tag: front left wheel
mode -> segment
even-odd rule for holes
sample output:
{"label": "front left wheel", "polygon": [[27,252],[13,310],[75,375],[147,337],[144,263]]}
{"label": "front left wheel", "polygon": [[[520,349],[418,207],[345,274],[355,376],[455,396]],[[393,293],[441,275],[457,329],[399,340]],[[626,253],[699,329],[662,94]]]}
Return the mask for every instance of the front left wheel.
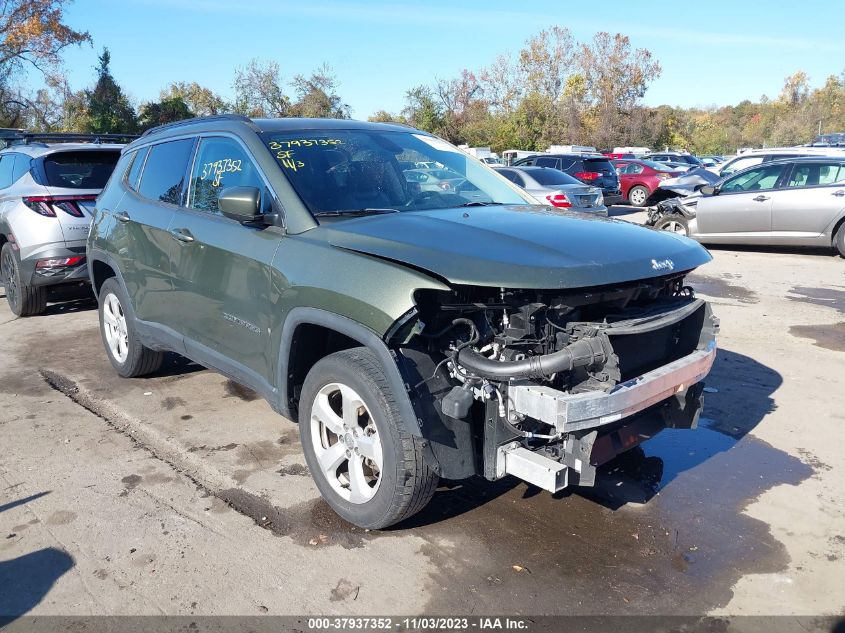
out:
{"label": "front left wheel", "polygon": [[385,528],[415,514],[430,501],[439,479],[425,462],[421,440],[407,432],[401,419],[396,401],[377,357],[368,348],[360,347],[334,353],[317,362],[306,377],[299,400],[299,423],[302,446],[308,467],[323,498],[343,518],[353,524],[366,529]]}

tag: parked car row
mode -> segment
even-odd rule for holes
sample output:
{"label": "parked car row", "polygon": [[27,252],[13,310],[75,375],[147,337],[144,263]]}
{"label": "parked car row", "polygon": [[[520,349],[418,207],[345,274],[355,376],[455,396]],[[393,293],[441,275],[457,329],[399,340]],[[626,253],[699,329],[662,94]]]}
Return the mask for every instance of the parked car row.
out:
{"label": "parked car row", "polygon": [[[36,276],[63,264],[77,279],[85,263],[64,261],[83,256],[98,305],[99,327],[107,359],[121,377],[137,377],[157,371],[166,351],[175,351],[260,393],[276,411],[298,421],[305,460],[323,498],[342,518],[364,528],[384,528],[413,515],[428,503],[440,477],[456,480],[481,476],[493,481],[511,474],[554,493],[569,485],[592,486],[599,466],[666,428],[694,428],[702,408],[703,381],[715,360],[718,323],[707,304],[685,286],[685,275],[711,259],[698,243],[658,231],[569,209],[599,207],[602,191],[549,167],[529,166],[499,173],[437,137],[405,126],[340,120],[260,119],[225,114],[154,127],[124,147],[99,144],[13,146],[0,152],[0,170],[8,170],[2,196],[4,284],[31,294]],[[580,163],[600,176],[585,179],[618,188],[612,166],[604,159]],[[35,237],[63,250],[58,254],[18,239],[30,219]],[[544,208],[528,192],[547,199]]]}

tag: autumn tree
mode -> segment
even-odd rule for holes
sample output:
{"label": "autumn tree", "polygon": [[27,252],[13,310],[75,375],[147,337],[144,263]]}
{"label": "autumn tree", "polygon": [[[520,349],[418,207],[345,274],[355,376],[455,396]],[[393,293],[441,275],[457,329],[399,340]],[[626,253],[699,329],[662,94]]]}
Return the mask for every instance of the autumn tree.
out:
{"label": "autumn tree", "polygon": [[160,102],[179,98],[195,116],[205,116],[221,114],[228,111],[230,107],[225,100],[210,89],[195,82],[173,82],[160,92],[159,96]]}
{"label": "autumn tree", "polygon": [[350,110],[349,105],[344,103],[338,92],[338,82],[330,67],[324,63],[312,72],[309,76],[297,75],[293,78],[292,84],[296,98],[290,109],[292,116],[319,118],[350,118]]}
{"label": "autumn tree", "polygon": [[27,66],[46,73],[55,69],[59,62],[61,51],[70,46],[90,42],[89,33],[70,28],[64,21],[64,10],[68,0],[9,0],[0,4],[0,126],[14,126],[38,118],[34,111],[36,95],[29,95],[16,84],[17,78]]}
{"label": "autumn tree", "polygon": [[235,99],[232,105],[235,112],[252,117],[285,117],[290,115],[291,99],[285,92],[281,77],[279,64],[273,61],[263,62],[253,58],[245,67],[236,69],[233,85]]}
{"label": "autumn tree", "polygon": [[661,75],[661,67],[648,49],[632,49],[628,37],[620,34],[612,35],[606,32],[598,32],[591,42],[581,44],[579,65],[585,81],[594,118],[593,140],[597,146],[609,146],[628,139],[621,139],[619,132],[624,125],[624,119],[644,95],[649,83]]}

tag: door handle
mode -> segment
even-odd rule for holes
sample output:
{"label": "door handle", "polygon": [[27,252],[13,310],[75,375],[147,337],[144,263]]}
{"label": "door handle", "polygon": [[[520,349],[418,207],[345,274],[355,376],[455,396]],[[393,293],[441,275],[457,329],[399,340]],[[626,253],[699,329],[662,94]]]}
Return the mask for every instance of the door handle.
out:
{"label": "door handle", "polygon": [[119,211],[114,213],[115,218],[120,221],[120,222],[125,223],[131,220],[131,219],[128,213],[124,211]]}
{"label": "door handle", "polygon": [[830,194],[838,197],[842,197],[845,196],[845,190],[839,190],[837,191]]}
{"label": "door handle", "polygon": [[190,243],[194,241],[194,237],[193,237],[188,229],[184,228],[176,228],[169,231],[170,235],[176,240],[183,243]]}
{"label": "door handle", "polygon": [[761,195],[756,196],[758,197],[753,198],[754,201],[761,202],[771,199],[767,196]]}

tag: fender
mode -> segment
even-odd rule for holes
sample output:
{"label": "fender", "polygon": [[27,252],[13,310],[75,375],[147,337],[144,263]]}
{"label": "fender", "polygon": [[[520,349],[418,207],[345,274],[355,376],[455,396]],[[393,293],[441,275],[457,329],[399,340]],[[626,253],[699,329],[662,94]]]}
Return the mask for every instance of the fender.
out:
{"label": "fender", "polygon": [[391,351],[376,332],[348,318],[321,309],[308,307],[296,307],[289,312],[284,321],[281,338],[277,372],[278,401],[276,409],[291,420],[295,419],[290,411],[288,392],[289,359],[294,333],[300,324],[310,324],[332,329],[360,343],[375,353],[381,364],[398,406],[401,416],[407,427],[407,431],[413,435],[421,437],[421,426],[408,395],[408,389],[399,371],[395,352]]}

